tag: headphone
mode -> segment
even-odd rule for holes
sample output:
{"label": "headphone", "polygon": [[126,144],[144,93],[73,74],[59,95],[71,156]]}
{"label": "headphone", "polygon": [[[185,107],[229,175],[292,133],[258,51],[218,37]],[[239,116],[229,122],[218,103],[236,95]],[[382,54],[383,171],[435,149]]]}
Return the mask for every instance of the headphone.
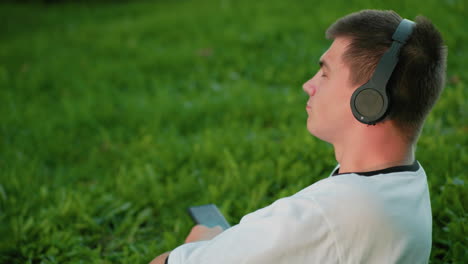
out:
{"label": "headphone", "polygon": [[397,63],[400,50],[412,33],[415,23],[407,19],[403,19],[398,26],[392,37],[393,41],[389,50],[386,51],[378,63],[375,71],[369,81],[357,89],[353,94],[350,101],[352,112],[355,118],[362,123],[370,125],[374,125],[385,117],[388,111],[389,105],[389,99],[387,87],[387,84]]}

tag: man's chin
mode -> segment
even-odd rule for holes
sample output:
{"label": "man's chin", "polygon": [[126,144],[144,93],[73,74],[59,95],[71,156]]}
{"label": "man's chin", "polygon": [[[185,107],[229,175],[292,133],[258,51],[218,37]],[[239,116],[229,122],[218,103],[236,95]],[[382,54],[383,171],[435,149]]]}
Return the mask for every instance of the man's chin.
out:
{"label": "man's chin", "polygon": [[310,121],[312,120],[308,120],[307,124],[307,128],[310,133],[315,137],[323,141],[331,143],[327,135],[324,131],[319,129],[319,126],[318,126]]}
{"label": "man's chin", "polygon": [[310,133],[314,136],[320,138],[319,135],[319,130],[316,125],[312,122],[311,121],[309,117],[307,124],[307,128],[309,132]]}

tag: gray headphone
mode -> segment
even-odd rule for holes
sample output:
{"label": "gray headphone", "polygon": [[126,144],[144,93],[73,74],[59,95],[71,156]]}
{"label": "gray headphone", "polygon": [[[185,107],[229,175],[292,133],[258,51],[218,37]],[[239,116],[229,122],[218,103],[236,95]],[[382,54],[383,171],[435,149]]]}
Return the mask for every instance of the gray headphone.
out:
{"label": "gray headphone", "polygon": [[358,121],[365,124],[373,125],[385,118],[388,112],[389,104],[389,99],[387,85],[397,63],[400,50],[412,33],[415,23],[407,19],[403,19],[397,28],[392,37],[393,42],[389,50],[386,51],[378,63],[374,73],[368,82],[358,88],[352,95],[350,103],[353,114]]}

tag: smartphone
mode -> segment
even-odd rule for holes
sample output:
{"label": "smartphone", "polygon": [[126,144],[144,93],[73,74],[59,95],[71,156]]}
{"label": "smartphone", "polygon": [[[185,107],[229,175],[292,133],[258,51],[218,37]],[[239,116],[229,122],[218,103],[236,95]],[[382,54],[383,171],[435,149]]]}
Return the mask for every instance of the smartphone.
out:
{"label": "smartphone", "polygon": [[188,211],[189,213],[196,224],[200,224],[208,227],[221,226],[224,230],[229,229],[230,225],[219,210],[216,205],[212,204],[205,205],[188,207]]}

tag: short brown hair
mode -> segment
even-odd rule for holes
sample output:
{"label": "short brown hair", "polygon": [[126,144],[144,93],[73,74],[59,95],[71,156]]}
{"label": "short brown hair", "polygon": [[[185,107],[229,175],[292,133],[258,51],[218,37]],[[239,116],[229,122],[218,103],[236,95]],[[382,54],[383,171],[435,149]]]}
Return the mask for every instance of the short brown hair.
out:
{"label": "short brown hair", "polygon": [[[416,25],[412,34],[400,52],[399,61],[387,85],[391,104],[387,118],[394,121],[397,126],[411,143],[416,141],[422,128],[425,119],[437,100],[443,88],[445,81],[446,59],[446,48],[440,33],[427,18],[419,16],[415,18]],[[392,36],[402,19],[398,14],[392,11],[364,10],[346,16],[338,20],[327,29],[326,34],[327,38],[332,39],[339,37],[347,37],[351,41],[343,57],[344,62],[351,68],[351,83],[356,84],[363,84],[369,80],[373,73],[379,60],[392,43]]]}

